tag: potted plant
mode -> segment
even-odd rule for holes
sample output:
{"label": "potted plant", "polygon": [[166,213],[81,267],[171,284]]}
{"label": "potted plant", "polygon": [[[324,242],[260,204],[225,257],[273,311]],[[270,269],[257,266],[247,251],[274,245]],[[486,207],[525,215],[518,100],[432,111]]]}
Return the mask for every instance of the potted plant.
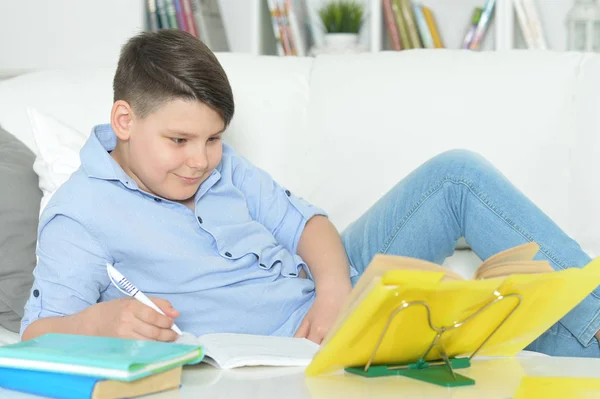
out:
{"label": "potted plant", "polygon": [[363,23],[364,9],[364,5],[354,0],[332,0],[323,5],[319,10],[319,15],[325,31],[324,40],[325,46],[329,48],[341,49],[354,48],[358,43],[359,33]]}

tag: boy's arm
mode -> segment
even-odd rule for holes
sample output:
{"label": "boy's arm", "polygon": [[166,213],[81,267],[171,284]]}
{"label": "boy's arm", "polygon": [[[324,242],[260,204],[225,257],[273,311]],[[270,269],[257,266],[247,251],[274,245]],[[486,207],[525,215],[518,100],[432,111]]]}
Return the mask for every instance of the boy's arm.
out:
{"label": "boy's arm", "polygon": [[316,298],[311,308],[305,317],[295,335],[297,337],[303,337],[320,344],[333,324],[352,288],[350,280],[349,264],[341,238],[333,224],[326,218],[322,216],[315,216],[308,221],[301,236],[298,248],[298,254],[304,259],[308,266],[315,282],[316,292]]}
{"label": "boy's arm", "polygon": [[[106,271],[106,262],[111,260],[101,245],[80,223],[63,215],[57,215],[48,221],[47,218],[41,217],[37,248],[38,262],[34,271],[35,280],[25,307],[21,327],[22,340],[27,340],[49,332],[94,335],[125,336],[131,338],[150,338],[164,340],[173,340],[176,334],[168,328],[173,323],[172,318],[164,316],[135,300],[126,298],[101,303],[97,303],[101,293],[110,283]],[[170,317],[176,317],[177,313],[166,301],[154,300]]]}
{"label": "boy's arm", "polygon": [[[77,313],[97,303],[101,292],[110,282],[106,273],[106,262],[110,260],[106,252],[93,236],[80,223],[69,217],[60,214],[48,217],[43,214],[40,220],[40,224],[36,252],[38,261],[34,271],[34,282],[24,310],[24,316],[21,323],[21,333],[23,334],[30,324],[39,319],[57,316],[61,317]],[[25,337],[32,336],[29,331]],[[51,210],[46,210],[51,215]],[[45,331],[40,332],[50,332],[54,330]]]}

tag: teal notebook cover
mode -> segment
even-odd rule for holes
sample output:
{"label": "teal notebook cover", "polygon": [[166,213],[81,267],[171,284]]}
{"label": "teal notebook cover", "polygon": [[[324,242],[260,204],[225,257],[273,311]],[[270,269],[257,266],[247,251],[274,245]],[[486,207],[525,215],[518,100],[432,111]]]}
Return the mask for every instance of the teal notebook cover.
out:
{"label": "teal notebook cover", "polygon": [[0,347],[0,367],[6,367],[84,375],[128,381],[137,379],[185,364],[195,364],[202,361],[204,354],[203,348],[199,346],[159,342],[92,336],[64,334],[47,334],[31,340]]}

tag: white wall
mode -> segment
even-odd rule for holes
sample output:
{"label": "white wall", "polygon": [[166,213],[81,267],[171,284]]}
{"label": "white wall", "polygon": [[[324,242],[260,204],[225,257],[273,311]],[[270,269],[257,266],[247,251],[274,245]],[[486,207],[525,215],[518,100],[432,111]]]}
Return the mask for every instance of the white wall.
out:
{"label": "white wall", "polygon": [[45,68],[97,65],[109,65],[114,63],[124,42],[143,28],[145,23],[144,0],[0,0],[0,75],[7,75],[26,70]]}
{"label": "white wall", "polygon": [[[145,4],[143,0],[0,0],[0,77],[7,76],[32,69],[102,65],[111,65],[116,61],[120,48],[127,39],[143,29],[145,22]],[[274,54],[274,44],[265,0],[220,0],[232,51]],[[465,27],[473,7],[484,4],[484,0],[422,0],[424,4],[430,6],[435,14],[443,38],[449,48],[458,48],[463,37]],[[575,0],[536,0],[550,48],[563,51],[566,47],[566,33],[565,16]],[[484,47],[493,48],[493,28]],[[325,0],[307,0],[314,9]],[[362,38],[366,44],[368,38],[368,28]],[[379,0],[361,0],[366,2]]]}

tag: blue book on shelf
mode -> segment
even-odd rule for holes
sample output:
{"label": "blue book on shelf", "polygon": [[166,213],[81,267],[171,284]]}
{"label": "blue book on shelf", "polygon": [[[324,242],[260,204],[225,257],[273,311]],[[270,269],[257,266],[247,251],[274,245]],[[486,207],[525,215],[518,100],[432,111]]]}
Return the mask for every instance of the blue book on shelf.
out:
{"label": "blue book on shelf", "polygon": [[0,367],[81,375],[114,380],[131,381],[186,364],[199,363],[203,358],[204,352],[201,346],[115,338],[65,334],[47,334],[34,339],[0,347]]}

